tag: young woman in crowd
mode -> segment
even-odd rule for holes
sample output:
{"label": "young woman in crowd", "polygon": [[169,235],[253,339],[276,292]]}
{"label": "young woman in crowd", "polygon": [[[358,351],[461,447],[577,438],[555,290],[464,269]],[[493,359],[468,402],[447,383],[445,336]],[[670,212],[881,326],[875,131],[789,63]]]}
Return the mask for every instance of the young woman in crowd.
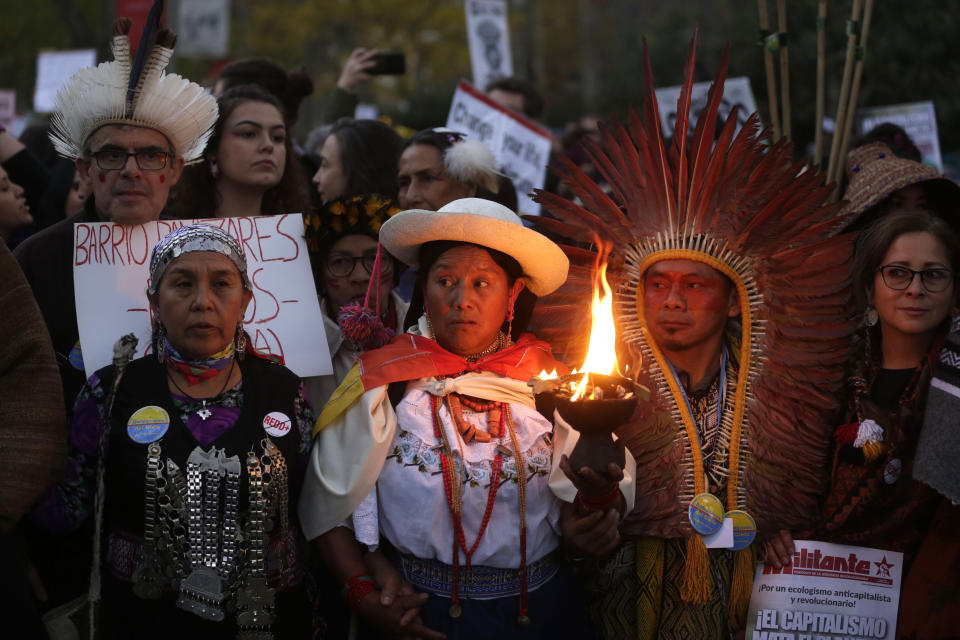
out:
{"label": "young woman in crowd", "polygon": [[337,121],[325,138],[319,153],[321,162],[319,168],[313,177],[313,181],[325,204],[337,199],[372,194],[376,194],[394,200],[397,195],[397,163],[401,142],[400,136],[385,123],[375,120],[357,120],[345,118]]}
{"label": "young woman in crowd", "polygon": [[[916,479],[915,456],[925,425],[926,401],[932,374],[949,328],[951,316],[957,315],[960,244],[953,229],[943,220],[925,212],[901,212],[888,215],[861,233],[855,252],[853,283],[863,309],[864,325],[860,333],[849,380],[849,400],[846,421],[835,431],[836,451],[830,487],[818,528],[802,534],[806,538],[902,552],[904,557],[897,637],[952,638],[960,610],[960,589],[953,573],[960,556],[960,541],[956,534],[960,521],[960,509],[928,485]],[[777,567],[790,563],[793,551],[792,538],[787,531],[767,544],[766,561]],[[956,452],[945,450],[936,455],[938,464],[956,464]]]}
{"label": "young woman in crowd", "polygon": [[392,291],[400,272],[400,266],[387,252],[382,252],[379,263],[379,278],[370,283],[378,255],[377,237],[380,227],[388,218],[401,210],[395,206],[397,160],[401,139],[387,124],[374,120],[341,119],[334,126],[322,144],[320,166],[313,179],[324,205],[305,220],[307,242],[324,319],[324,328],[334,370],[332,375],[309,378],[304,383],[314,406],[321,408],[352,367],[361,351],[370,347],[371,343],[341,329],[338,317],[345,305],[362,303],[364,299],[386,333],[380,333],[380,343],[394,333],[403,331],[402,321],[408,305]]}
{"label": "young woman in crowd", "polygon": [[220,114],[204,154],[203,162],[187,168],[175,189],[170,208],[178,218],[194,218],[231,217],[296,213],[307,214],[311,208],[304,175],[294,156],[282,106],[274,96],[254,86],[240,86],[225,91],[218,100]]}
{"label": "young woman in crowd", "polygon": [[[418,265],[422,304],[410,308],[407,338],[363,354],[322,415],[300,506],[304,529],[345,589],[347,603],[366,621],[392,632],[427,638],[463,638],[590,637],[590,628],[577,585],[559,562],[561,503],[551,492],[549,480],[554,460],[552,422],[537,412],[527,380],[542,369],[566,368],[554,359],[547,344],[521,332],[536,297],[520,300],[522,289],[542,297],[565,281],[569,262],[557,244],[524,226],[519,217],[502,206],[482,199],[462,199],[437,211],[407,210],[388,220],[381,229],[380,243],[408,265]],[[592,513],[588,546],[603,554],[616,544],[617,510]],[[395,589],[404,580],[413,585]],[[336,441],[336,456],[328,447]]]}
{"label": "young woman in crowd", "polygon": [[405,142],[399,162],[399,202],[402,207],[409,209],[437,210],[455,199],[476,197],[495,201],[516,211],[516,193],[511,182],[497,172],[494,157],[487,146],[480,142],[466,140],[463,134],[449,129],[436,128],[420,131]]}
{"label": "young woman in crowd", "polygon": [[296,374],[254,351],[242,327],[243,315],[253,294],[242,246],[224,231],[203,225],[188,225],[170,233],[156,245],[151,255],[149,299],[154,329],[152,354],[100,370],[91,376],[78,398],[70,430],[69,466],[66,476],[33,513],[34,521],[55,532],[76,528],[92,516],[105,534],[94,576],[102,581],[102,638],[237,637],[238,632],[273,632],[277,638],[306,637],[310,626],[310,606],[303,590],[295,505],[314,418]]}
{"label": "young woman in crowd", "polygon": [[6,242],[15,231],[28,226],[34,221],[27,206],[24,194],[24,190],[10,179],[6,171],[0,166],[0,241]]}

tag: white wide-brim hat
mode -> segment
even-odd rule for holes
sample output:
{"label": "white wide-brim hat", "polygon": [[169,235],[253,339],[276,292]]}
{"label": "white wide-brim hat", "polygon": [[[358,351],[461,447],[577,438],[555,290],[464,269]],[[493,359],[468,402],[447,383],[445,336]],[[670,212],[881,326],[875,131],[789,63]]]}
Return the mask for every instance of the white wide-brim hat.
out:
{"label": "white wide-brim hat", "polygon": [[512,257],[520,264],[527,287],[535,296],[544,296],[556,290],[566,281],[570,262],[560,247],[545,236],[524,226],[521,220],[513,211],[493,201],[477,198],[466,198],[453,201],[436,211],[417,209],[403,211],[386,221],[380,229],[379,238],[381,244],[392,255],[409,266],[417,267],[419,247],[425,243],[435,241],[456,241],[470,243],[496,250]]}

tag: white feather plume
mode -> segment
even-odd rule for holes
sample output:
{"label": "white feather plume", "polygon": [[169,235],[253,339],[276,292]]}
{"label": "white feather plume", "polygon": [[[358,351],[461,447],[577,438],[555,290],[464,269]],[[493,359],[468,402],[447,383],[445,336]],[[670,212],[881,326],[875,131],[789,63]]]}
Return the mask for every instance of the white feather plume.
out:
{"label": "white feather plume", "polygon": [[496,169],[496,161],[494,155],[485,143],[477,141],[467,140],[452,145],[444,153],[444,167],[448,174],[459,182],[467,184],[479,185],[494,193],[499,191],[497,178],[500,174]]}
{"label": "white feather plume", "polygon": [[129,40],[125,34],[113,37],[111,45],[115,60],[77,71],[58,92],[55,111],[51,120],[50,138],[58,154],[73,159],[79,157],[88,138],[99,128],[108,124],[125,124],[155,129],[167,136],[176,154],[189,163],[199,162],[218,115],[217,101],[208,91],[176,74],[164,74],[173,52],[171,48],[155,46],[151,52],[135,92],[132,114],[126,115],[126,94],[132,67]]}

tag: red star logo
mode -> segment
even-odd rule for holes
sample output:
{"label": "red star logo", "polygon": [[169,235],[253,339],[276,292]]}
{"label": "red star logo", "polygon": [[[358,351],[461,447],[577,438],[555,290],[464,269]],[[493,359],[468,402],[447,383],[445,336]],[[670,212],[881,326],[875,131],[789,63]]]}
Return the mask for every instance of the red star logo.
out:
{"label": "red star logo", "polygon": [[877,566],[877,576],[890,577],[890,569],[894,566],[892,563],[888,563],[885,556],[884,556],[881,562],[874,562]]}

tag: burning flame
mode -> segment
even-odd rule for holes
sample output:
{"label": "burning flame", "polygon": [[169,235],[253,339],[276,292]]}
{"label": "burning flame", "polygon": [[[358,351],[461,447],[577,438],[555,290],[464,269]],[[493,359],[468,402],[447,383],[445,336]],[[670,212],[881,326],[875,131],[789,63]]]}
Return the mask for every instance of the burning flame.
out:
{"label": "burning flame", "polygon": [[555,367],[552,372],[549,373],[545,371],[545,369],[540,372],[537,377],[542,380],[550,379],[554,379],[558,378],[557,371]]}
{"label": "burning flame", "polygon": [[[590,372],[606,375],[612,375],[617,370],[617,361],[615,347],[616,333],[613,315],[613,297],[611,289],[606,278],[607,261],[605,251],[601,251],[601,260],[598,272],[594,279],[594,290],[592,306],[592,324],[587,355],[580,371],[583,375],[571,400],[576,401],[584,396]],[[599,295],[602,286],[603,298]]]}

